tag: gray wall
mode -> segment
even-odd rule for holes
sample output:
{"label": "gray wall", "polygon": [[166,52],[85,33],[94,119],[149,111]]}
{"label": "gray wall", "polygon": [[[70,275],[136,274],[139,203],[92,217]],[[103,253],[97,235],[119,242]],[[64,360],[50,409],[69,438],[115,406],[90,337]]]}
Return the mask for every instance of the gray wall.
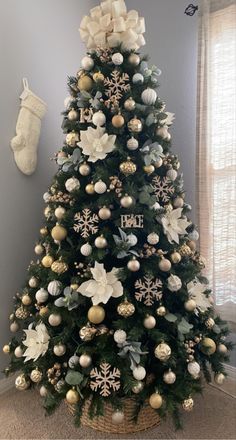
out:
{"label": "gray wall", "polygon": [[[0,58],[1,62],[0,75],[0,137],[1,141],[0,158],[0,201],[1,217],[0,240],[1,245],[0,264],[1,281],[0,286],[0,347],[9,340],[8,319],[11,309],[12,297],[24,281],[26,267],[33,255],[33,246],[43,221],[42,214],[43,206],[42,195],[46,190],[55,169],[49,158],[61,147],[62,136],[60,128],[61,122],[60,112],[63,108],[63,101],[66,94],[66,78],[68,74],[73,74],[77,71],[83,50],[77,30],[81,18],[91,6],[97,4],[97,0],[0,0]],[[174,150],[179,154],[184,174],[187,199],[194,205],[195,114],[196,61],[197,27],[195,18],[189,18],[184,15],[187,0],[127,0],[128,9],[138,9],[146,19],[147,30],[146,34],[147,44],[145,52],[150,54],[151,62],[162,69],[160,96],[166,101],[168,110],[176,113],[176,122],[173,130]],[[15,166],[9,142],[15,131],[15,124],[19,107],[18,97],[21,92],[21,78],[27,75],[31,88],[48,103],[48,112],[42,126],[42,133],[39,148],[39,159],[36,173],[31,177],[23,176]],[[4,368],[6,361],[0,350],[0,371]]]}

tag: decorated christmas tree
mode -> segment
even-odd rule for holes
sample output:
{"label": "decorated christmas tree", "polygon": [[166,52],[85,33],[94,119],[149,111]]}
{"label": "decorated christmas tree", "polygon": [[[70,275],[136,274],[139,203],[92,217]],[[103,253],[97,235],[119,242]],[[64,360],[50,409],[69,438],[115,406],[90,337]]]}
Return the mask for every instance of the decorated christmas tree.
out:
{"label": "decorated christmas tree", "polygon": [[21,371],[15,382],[18,390],[37,387],[44,400],[44,406],[50,414],[64,399],[71,405],[78,425],[86,410],[90,418],[104,417],[106,425],[130,423],[125,412],[126,402],[132,402],[132,423],[138,425],[140,415],[145,409],[153,412],[153,418],[170,413],[179,426],[179,409],[190,411],[194,406],[193,395],[201,390],[203,375],[210,382],[212,370],[216,383],[221,384],[225,378],[222,362],[226,362],[230,345],[225,341],[228,331],[226,324],[214,314],[213,299],[207,280],[201,273],[205,264],[197,249],[198,232],[189,218],[191,207],[186,203],[179,160],[171,150],[171,136],[169,129],[175,116],[167,111],[157,92],[160,69],[148,66],[146,58],[140,55],[139,50],[145,43],[144,36],[145,24],[136,11],[127,12],[124,0],[106,0],[92,10],[81,22],[80,33],[88,51],[76,76],[67,78],[70,96],[66,98],[63,125],[66,141],[55,157],[59,169],[45,197],[45,221],[35,248],[36,260],[30,264],[25,285],[15,296],[15,303],[10,326],[15,335],[3,349],[11,358],[6,374]]}

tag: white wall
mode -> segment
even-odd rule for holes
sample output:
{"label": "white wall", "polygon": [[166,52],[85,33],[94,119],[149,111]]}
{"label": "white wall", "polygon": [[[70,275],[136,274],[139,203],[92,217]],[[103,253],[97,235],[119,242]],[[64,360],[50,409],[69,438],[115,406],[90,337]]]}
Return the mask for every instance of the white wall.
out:
{"label": "white wall", "polygon": [[[1,245],[0,262],[0,347],[9,340],[8,317],[11,311],[12,297],[20,286],[24,283],[25,271],[29,262],[33,255],[33,247],[43,220],[42,215],[43,206],[42,195],[45,191],[56,168],[49,159],[61,146],[62,137],[60,128],[62,119],[60,113],[63,108],[63,100],[66,94],[66,76],[77,72],[83,50],[77,30],[82,16],[87,13],[91,6],[97,4],[98,0],[0,0],[0,137],[1,141],[0,154],[0,210],[1,214],[0,241]],[[138,9],[146,19],[147,31],[146,35],[147,45],[144,52],[150,54],[152,63],[162,69],[160,96],[166,101],[168,110],[176,113],[176,121],[173,131],[173,150],[179,153],[185,178],[185,184],[188,201],[193,204],[194,200],[195,121],[196,57],[197,33],[196,17],[191,18],[184,16],[184,10],[187,4],[186,0],[127,0],[128,9]],[[19,106],[18,96],[21,92],[21,78],[27,76],[33,90],[48,103],[48,112],[42,126],[42,134],[39,149],[39,159],[37,171],[32,177],[23,176],[15,166],[9,142],[14,133]],[[0,371],[4,368],[6,361],[0,350]]]}

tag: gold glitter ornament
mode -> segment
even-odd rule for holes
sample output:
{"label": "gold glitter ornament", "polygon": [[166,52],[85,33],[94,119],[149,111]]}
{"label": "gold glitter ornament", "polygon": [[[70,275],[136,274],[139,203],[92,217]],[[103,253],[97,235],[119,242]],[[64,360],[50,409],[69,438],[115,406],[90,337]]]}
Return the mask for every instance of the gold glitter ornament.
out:
{"label": "gold glitter ornament", "polygon": [[27,311],[24,307],[20,307],[16,309],[15,313],[15,317],[18,319],[24,320],[25,319],[29,316],[29,314],[28,309]]}
{"label": "gold glitter ornament", "polygon": [[142,131],[143,125],[141,121],[140,119],[139,121],[139,119],[135,117],[136,118],[131,119],[128,124],[128,128],[130,132],[136,133],[140,133]]}
{"label": "gold glitter ornament", "polygon": [[158,316],[162,316],[162,317],[166,315],[167,312],[165,307],[163,306],[161,306],[157,308],[156,312]]}
{"label": "gold glitter ornament", "polygon": [[123,317],[126,318],[130,317],[131,316],[135,313],[135,307],[132,303],[127,300],[124,301],[118,305],[117,310],[118,314]]}
{"label": "gold glitter ornament", "polygon": [[214,319],[210,318],[208,318],[205,323],[206,327],[210,329],[212,329],[215,324],[215,323]]}
{"label": "gold glitter ornament", "polygon": [[94,327],[90,325],[89,325],[82,327],[79,332],[79,335],[81,339],[87,342],[87,341],[91,341],[95,336],[96,332],[97,334],[97,329]]}
{"label": "gold glitter ornament", "polygon": [[22,304],[26,306],[29,306],[32,302],[31,298],[28,294],[24,294],[21,299]]}
{"label": "gold glitter ornament", "polygon": [[59,225],[57,225],[52,229],[51,234],[52,238],[57,241],[61,242],[62,241],[67,237],[67,230],[63,227]]}
{"label": "gold glitter ornament", "polygon": [[215,373],[214,379],[216,383],[216,384],[221,385],[222,385],[225,379],[225,375],[222,373],[217,373],[216,375]]}
{"label": "gold glitter ornament", "polygon": [[94,72],[93,79],[96,83],[103,82],[104,82],[105,77],[104,76],[100,71],[95,73]]}
{"label": "gold glitter ornament", "polygon": [[87,75],[81,75],[81,76],[78,81],[78,89],[81,91],[90,91],[92,89],[93,85],[93,80]]}
{"label": "gold glitter ornament", "polygon": [[43,373],[40,370],[36,369],[32,370],[32,371],[30,375],[30,379],[33,381],[31,382],[38,383],[42,380]]}
{"label": "gold glitter ornament", "polygon": [[126,176],[132,175],[136,172],[137,168],[137,166],[132,162],[130,158],[128,158],[128,160],[120,164],[119,168],[122,173]]}
{"label": "gold glitter ornament", "polygon": [[40,234],[44,237],[48,235],[48,231],[46,227],[40,229]]}
{"label": "gold glitter ornament", "polygon": [[7,343],[6,345],[4,345],[2,350],[4,354],[9,354],[10,352],[10,347]]}
{"label": "gold glitter ornament", "polygon": [[163,379],[165,383],[170,385],[175,383],[176,379],[176,375],[170,368],[170,370],[164,373],[163,378]]}
{"label": "gold glitter ornament", "polygon": [[91,183],[87,185],[86,184],[85,190],[87,194],[91,195],[95,194],[95,190],[94,185],[95,184]]}
{"label": "gold glitter ornament", "polygon": [[93,324],[100,324],[105,318],[105,311],[103,307],[96,305],[97,306],[92,306],[88,311],[88,320]]}
{"label": "gold glitter ornament", "polygon": [[203,353],[209,356],[215,353],[216,349],[216,345],[214,341],[210,338],[206,337],[201,341],[200,348]]}
{"label": "gold glitter ornament", "polygon": [[171,349],[169,345],[163,342],[159,344],[158,344],[155,349],[154,352],[156,358],[163,362],[165,362],[170,358],[171,354]]}
{"label": "gold glitter ornament", "polygon": [[178,264],[181,260],[182,259],[180,253],[178,252],[173,252],[170,257],[171,257],[171,261],[175,264]]}
{"label": "gold glitter ornament", "polygon": [[193,411],[192,410],[194,406],[194,402],[192,398],[190,396],[189,398],[184,400],[182,404],[183,409],[187,412]]}
{"label": "gold glitter ornament", "polygon": [[29,388],[30,384],[29,380],[28,380],[24,374],[22,374],[18,376],[15,381],[15,385],[17,390],[22,391],[23,391]]}
{"label": "gold glitter ornament", "polygon": [[46,268],[50,268],[52,265],[54,261],[54,258],[52,256],[48,255],[46,255],[46,257],[45,255],[41,261],[42,265]]}
{"label": "gold glitter ornament", "polygon": [[135,109],[136,105],[136,103],[133,98],[131,98],[131,97],[127,99],[124,103],[124,108],[128,111],[133,111]]}
{"label": "gold glitter ornament", "polygon": [[192,255],[192,251],[191,249],[188,245],[184,244],[180,247],[179,252],[182,255],[180,256],[187,257]]}
{"label": "gold glitter ornament", "polygon": [[143,169],[145,173],[149,175],[153,173],[155,171],[155,167],[152,165],[147,165],[149,166],[144,166]]}
{"label": "gold glitter ornament", "polygon": [[59,274],[65,273],[68,269],[68,265],[64,262],[60,260],[58,260],[54,262],[51,267],[51,270],[56,273]]}

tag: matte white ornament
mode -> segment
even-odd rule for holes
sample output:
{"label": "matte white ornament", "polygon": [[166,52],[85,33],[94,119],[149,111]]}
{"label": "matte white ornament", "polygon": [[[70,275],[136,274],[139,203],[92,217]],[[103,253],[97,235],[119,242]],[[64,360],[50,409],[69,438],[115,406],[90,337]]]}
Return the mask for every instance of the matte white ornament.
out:
{"label": "matte white ornament", "polygon": [[65,182],[65,184],[66,190],[70,193],[74,191],[76,191],[80,189],[80,183],[78,179],[74,177],[73,177],[69,179]]}
{"label": "matte white ornament", "polygon": [[98,213],[99,218],[103,220],[107,220],[110,219],[111,215],[111,210],[108,208],[104,207],[100,209]]}
{"label": "matte white ornament", "polygon": [[159,268],[164,272],[168,272],[171,268],[171,263],[168,259],[164,258],[162,258],[159,263]]}
{"label": "matte white ornament", "polygon": [[124,60],[124,58],[122,54],[120,53],[116,53],[114,54],[113,54],[112,58],[112,62],[116,65],[118,66],[122,64]]}
{"label": "matte white ornament", "polygon": [[178,276],[171,274],[167,281],[167,285],[168,289],[172,292],[176,292],[181,289],[182,285],[182,281],[181,280]]}
{"label": "matte white ornament", "polygon": [[37,165],[37,151],[41,128],[41,122],[46,112],[46,103],[33,93],[29,88],[27,79],[23,77],[23,82],[24,90],[20,97],[21,102],[20,109],[16,126],[16,136],[11,141],[11,147],[14,153],[14,158],[17,166],[21,172],[27,175],[33,174]]}
{"label": "matte white ornament", "polygon": [[41,397],[46,397],[48,393],[48,392],[45,386],[42,385],[40,388],[39,392]]}
{"label": "matte white ornament", "polygon": [[125,342],[127,338],[127,335],[125,331],[123,330],[116,330],[113,337],[114,337],[115,342],[119,344],[121,344]]}
{"label": "matte white ornament", "polygon": [[91,171],[91,167],[86,163],[82,163],[84,164],[80,165],[79,169],[79,173],[83,176],[87,176],[89,175]]}
{"label": "matte white ornament", "polygon": [[198,241],[199,237],[199,234],[197,230],[193,230],[192,232],[188,234],[189,239],[191,240]]}
{"label": "matte white ornament", "polygon": [[153,316],[149,315],[151,316],[148,316],[145,318],[143,323],[145,328],[147,329],[151,329],[155,328],[156,324],[156,320]]}
{"label": "matte white ornament", "polygon": [[139,271],[140,267],[140,265],[139,261],[134,258],[134,259],[129,261],[127,265],[127,267],[131,272],[135,272]]}
{"label": "matte white ornament", "polygon": [[79,363],[82,368],[87,368],[91,365],[92,361],[92,359],[90,355],[86,354],[82,354],[79,359]]}
{"label": "matte white ornament", "polygon": [[194,362],[189,362],[187,368],[188,372],[195,378],[197,378],[199,376],[200,370],[200,366],[197,362],[193,361]]}
{"label": "matte white ornament", "polygon": [[104,113],[101,110],[97,112],[93,115],[92,121],[95,126],[100,126],[100,127],[104,125],[106,122],[106,117]]}
{"label": "matte white ornament", "polygon": [[86,56],[82,58],[81,65],[84,70],[88,71],[92,70],[94,66],[94,62],[92,58],[88,56]]}
{"label": "matte white ornament", "polygon": [[125,197],[122,197],[120,202],[122,207],[127,208],[131,207],[133,203],[133,201],[132,197],[131,197],[127,195],[123,196]]}
{"label": "matte white ornament", "polygon": [[139,142],[133,137],[131,138],[127,141],[127,148],[131,151],[136,151],[134,150],[138,149],[139,146]]}
{"label": "matte white ornament", "polygon": [[165,372],[163,376],[163,378],[164,382],[171,385],[171,384],[175,383],[176,379],[176,375],[173,371],[169,370],[170,371]]}
{"label": "matte white ornament", "polygon": [[60,314],[51,314],[48,319],[49,324],[53,327],[56,327],[60,325],[62,321],[62,318]]}
{"label": "matte white ornament", "polygon": [[134,368],[133,373],[133,377],[137,380],[141,381],[142,380],[146,377],[146,372],[145,368],[141,366],[136,366],[138,367]]}
{"label": "matte white ornament", "polygon": [[47,301],[48,297],[48,292],[44,289],[42,288],[40,289],[36,292],[35,297],[37,301],[39,304],[44,303]]}
{"label": "matte white ornament", "polygon": [[143,91],[141,96],[142,100],[145,105],[150,105],[150,106],[155,104],[157,98],[157,94],[155,90],[150,88],[147,88],[147,89]]}
{"label": "matte white ornament", "polygon": [[124,412],[120,411],[117,411],[112,414],[112,422],[113,424],[118,425],[124,422],[125,417]]}
{"label": "matte white ornament", "polygon": [[182,208],[184,204],[184,201],[182,197],[177,197],[175,200],[174,198],[173,205],[175,208]]}
{"label": "matte white ornament", "polygon": [[138,242],[138,238],[133,234],[129,234],[127,237],[127,239],[128,243],[132,246],[135,246]]}
{"label": "matte white ornament", "polygon": [[155,233],[150,233],[152,234],[149,234],[147,238],[147,242],[151,245],[155,245],[158,244],[159,240],[159,235]]}
{"label": "matte white ornament", "polygon": [[42,245],[39,244],[35,246],[34,250],[36,255],[41,255],[43,253],[44,249]]}
{"label": "matte white ornament", "polygon": [[69,367],[72,369],[74,369],[79,363],[79,358],[80,360],[79,356],[75,355],[71,357],[70,358],[68,362]]}
{"label": "matte white ornament", "polygon": [[143,84],[144,80],[144,78],[142,74],[138,73],[137,73],[133,75],[132,82],[135,84]]}
{"label": "matte white ornament", "polygon": [[59,220],[61,220],[64,216],[66,212],[65,208],[64,208],[61,206],[60,206],[56,208],[54,213],[56,218]]}
{"label": "matte white ornament", "polygon": [[85,243],[87,244],[82,245],[80,249],[81,254],[86,257],[89,257],[87,256],[91,255],[92,251],[92,247],[89,243]]}
{"label": "matte white ornament", "polygon": [[174,181],[175,181],[178,175],[177,171],[173,169],[169,169],[171,170],[168,170],[166,174],[169,180]]}
{"label": "matte white ornament", "polygon": [[14,352],[14,353],[17,358],[21,358],[23,355],[23,351],[21,347],[19,345],[18,348],[17,346]]}
{"label": "matte white ornament", "polygon": [[134,65],[132,66],[137,66],[139,65],[141,60],[140,59],[139,55],[138,55],[134,53],[133,53],[129,56],[129,60],[128,58],[130,64]]}
{"label": "matte white ornament", "polygon": [[97,182],[94,186],[94,189],[97,194],[104,194],[107,190],[107,186],[105,182],[101,181]]}
{"label": "matte white ornament", "polygon": [[28,280],[30,281],[28,282],[30,287],[32,288],[36,288],[38,285],[38,279],[36,277],[32,277]]}
{"label": "matte white ornament", "polygon": [[66,346],[63,344],[58,344],[54,346],[53,351],[56,356],[60,357],[64,355],[66,351]]}
{"label": "matte white ornament", "polygon": [[98,249],[102,249],[106,248],[108,244],[106,238],[102,237],[104,236],[100,236],[96,238],[94,243],[95,245]]}
{"label": "matte white ornament", "polygon": [[57,280],[52,280],[48,285],[47,289],[50,294],[50,295],[55,296],[59,296],[62,290],[62,284],[61,282]]}
{"label": "matte white ornament", "polygon": [[51,197],[49,193],[50,192],[45,192],[43,195],[43,199],[45,203],[48,203],[50,201],[50,197]]}
{"label": "matte white ornament", "polygon": [[225,379],[225,377],[223,373],[217,373],[214,378],[215,381],[218,385],[222,385]]}

